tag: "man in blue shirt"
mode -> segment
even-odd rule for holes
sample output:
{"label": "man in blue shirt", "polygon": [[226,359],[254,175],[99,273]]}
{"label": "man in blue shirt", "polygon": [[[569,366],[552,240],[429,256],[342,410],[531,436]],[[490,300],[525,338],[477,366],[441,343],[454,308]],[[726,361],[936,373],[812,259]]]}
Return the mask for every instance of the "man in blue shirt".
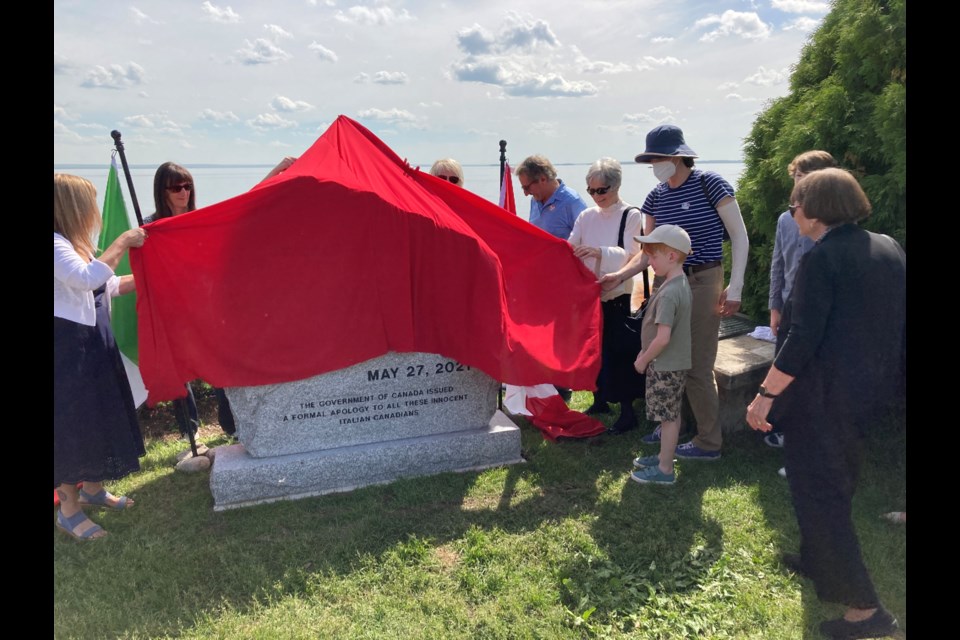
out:
{"label": "man in blue shirt", "polygon": [[558,179],[556,170],[548,159],[541,155],[534,155],[526,158],[518,167],[515,172],[525,195],[531,195],[531,201],[529,222],[562,240],[568,240],[576,220],[580,213],[587,208],[587,204],[577,192]]}

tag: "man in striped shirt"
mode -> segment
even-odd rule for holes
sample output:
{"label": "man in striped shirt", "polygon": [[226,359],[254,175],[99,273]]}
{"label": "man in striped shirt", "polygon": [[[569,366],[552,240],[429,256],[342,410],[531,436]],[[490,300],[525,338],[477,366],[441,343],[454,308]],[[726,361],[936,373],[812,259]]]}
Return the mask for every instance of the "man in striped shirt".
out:
{"label": "man in striped shirt", "polygon": [[[713,370],[717,353],[720,318],[733,315],[739,310],[749,243],[743,219],[731,185],[719,175],[694,168],[695,152],[685,143],[681,129],[673,125],[661,125],[650,131],[646,139],[646,150],[634,159],[639,163],[650,163],[660,183],[648,195],[641,209],[645,216],[645,235],[649,235],[657,225],[670,224],[682,227],[691,238],[692,249],[683,266],[689,282],[693,299],[691,321],[692,367],[687,376],[686,392],[697,426],[697,435],[689,442],[679,446],[675,454],[679,459],[716,460],[721,456],[722,435],[719,419],[719,398]],[[642,251],[619,271],[608,275],[600,280],[605,289],[648,268],[648,258]],[[729,285],[725,289],[722,262],[722,245],[726,229],[732,244],[732,271]],[[642,439],[649,444],[659,442],[658,430]]]}

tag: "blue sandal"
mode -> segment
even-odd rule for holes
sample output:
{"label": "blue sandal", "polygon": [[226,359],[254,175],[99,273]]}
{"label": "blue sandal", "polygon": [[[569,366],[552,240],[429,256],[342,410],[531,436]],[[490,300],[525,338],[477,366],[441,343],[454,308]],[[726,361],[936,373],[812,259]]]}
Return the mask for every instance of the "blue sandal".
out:
{"label": "blue sandal", "polygon": [[64,516],[61,510],[58,510],[56,524],[58,528],[77,540],[81,541],[95,539],[93,536],[102,531],[106,533],[99,525],[95,524],[79,534],[75,532],[76,528],[82,524],[85,520],[89,520],[82,510],[70,517]]}
{"label": "blue sandal", "polygon": [[97,506],[117,510],[122,510],[129,507],[127,495],[116,498],[117,502],[114,504],[109,504],[108,499],[115,497],[108,493],[105,489],[101,489],[97,494],[93,495],[87,493],[81,488],[79,491],[79,502],[81,506]]}

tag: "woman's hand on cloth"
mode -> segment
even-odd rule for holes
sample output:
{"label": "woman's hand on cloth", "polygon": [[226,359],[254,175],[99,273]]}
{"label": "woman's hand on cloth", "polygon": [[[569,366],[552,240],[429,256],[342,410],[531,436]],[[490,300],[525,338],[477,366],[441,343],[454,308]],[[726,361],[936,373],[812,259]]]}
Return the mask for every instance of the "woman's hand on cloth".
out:
{"label": "woman's hand on cloth", "polygon": [[148,235],[143,228],[138,227],[127,231],[120,235],[118,239],[122,242],[124,247],[128,248],[135,247],[142,247]]}
{"label": "woman's hand on cloth", "polygon": [[601,257],[601,252],[599,248],[582,245],[573,247],[575,256],[583,260],[589,258],[593,258],[599,260]]}
{"label": "woman's hand on cloth", "polygon": [[772,405],[773,400],[757,394],[754,399],[747,408],[746,417],[748,424],[752,429],[764,432],[768,432],[772,429],[772,425],[767,421],[767,416]]}

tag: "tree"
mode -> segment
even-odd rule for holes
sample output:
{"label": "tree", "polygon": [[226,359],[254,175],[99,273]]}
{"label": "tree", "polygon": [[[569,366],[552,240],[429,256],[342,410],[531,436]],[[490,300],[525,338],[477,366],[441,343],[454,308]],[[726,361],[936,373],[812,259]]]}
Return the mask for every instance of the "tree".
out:
{"label": "tree", "polygon": [[835,0],[833,7],[803,49],[790,78],[790,94],[771,102],[758,116],[745,143],[745,171],[738,184],[738,198],[751,239],[750,268],[747,273],[743,297],[743,311],[758,320],[767,318],[769,273],[777,217],[785,208],[793,182],[785,169],[798,153],[814,149],[826,150],[857,177],[873,205],[873,215],[863,224],[864,228],[892,235],[906,247],[906,35],[905,0]]}

